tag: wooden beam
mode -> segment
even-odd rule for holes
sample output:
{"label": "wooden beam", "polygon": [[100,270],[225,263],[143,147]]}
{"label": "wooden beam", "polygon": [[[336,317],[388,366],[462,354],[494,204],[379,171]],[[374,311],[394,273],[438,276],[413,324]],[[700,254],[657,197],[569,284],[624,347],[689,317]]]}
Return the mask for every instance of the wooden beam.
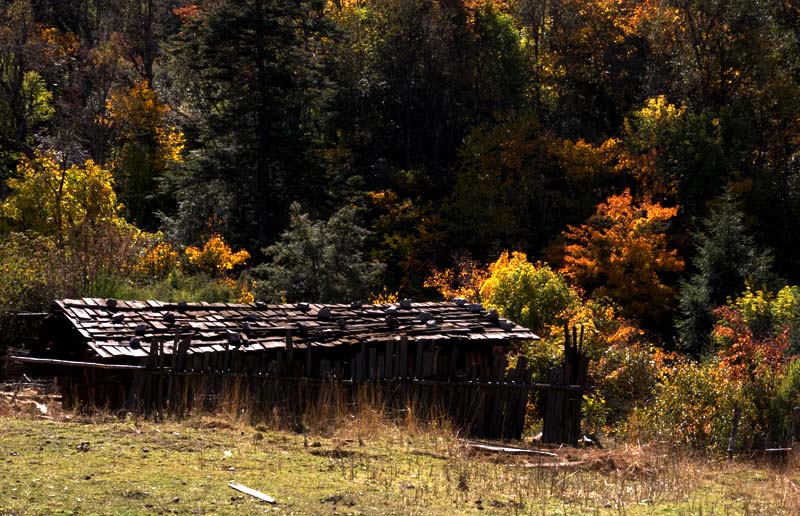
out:
{"label": "wooden beam", "polygon": [[276,500],[272,497],[261,492],[238,483],[232,482],[228,485],[231,488],[254,497],[258,499],[271,504],[275,504]]}
{"label": "wooden beam", "polygon": [[11,356],[2,358],[7,361],[48,365],[55,365],[75,367],[80,367],[106,369],[129,370],[144,370],[149,367],[139,365],[119,364],[110,364],[91,362],[54,359],[16,356]]}

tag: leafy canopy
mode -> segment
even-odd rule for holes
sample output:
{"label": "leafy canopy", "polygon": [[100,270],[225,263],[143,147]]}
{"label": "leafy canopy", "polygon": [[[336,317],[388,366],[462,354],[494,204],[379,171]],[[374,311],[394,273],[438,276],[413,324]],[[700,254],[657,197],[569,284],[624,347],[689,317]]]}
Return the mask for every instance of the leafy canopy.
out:
{"label": "leafy canopy", "polygon": [[753,238],[746,232],[742,214],[736,207],[730,194],[725,194],[720,205],[713,209],[704,223],[704,231],[696,235],[697,253],[692,262],[694,273],[680,285],[680,314],[676,324],[683,346],[694,354],[708,351],[709,337],[713,324],[712,310],[724,304],[731,297],[743,291],[747,283],[759,286],[768,284],[772,277],[770,270],[772,265],[771,255],[757,247]]}
{"label": "leafy canopy", "polygon": [[568,242],[566,246],[565,264],[561,271],[567,277],[595,296],[610,298],[619,304],[625,317],[637,318],[647,322],[658,322],[667,307],[674,303],[675,290],[666,283],[662,277],[666,273],[677,273],[683,269],[684,263],[675,249],[669,249],[666,231],[669,221],[677,214],[677,208],[670,208],[645,200],[638,204],[634,203],[630,191],[626,189],[622,194],[610,196],[605,203],[598,205],[596,212],[586,223],[578,227],[569,226],[564,235]]}
{"label": "leafy canopy", "polygon": [[540,263],[530,263],[524,253],[518,252],[509,253],[505,251],[489,268],[490,276],[483,284],[480,292],[481,298],[488,307],[496,308],[500,314],[541,334],[544,330],[546,325],[567,322],[561,318],[567,309],[577,304],[579,300],[577,293],[569,287],[564,277],[551,269],[549,265]]}
{"label": "leafy canopy", "polygon": [[60,164],[54,154],[37,151],[32,159],[22,158],[17,170],[17,177],[8,179],[7,185],[11,193],[0,206],[0,213],[7,227],[16,231],[30,231],[64,240],[80,229],[107,223],[124,223],[119,215],[120,209],[113,186],[113,179],[110,172],[88,159],[83,166]]}

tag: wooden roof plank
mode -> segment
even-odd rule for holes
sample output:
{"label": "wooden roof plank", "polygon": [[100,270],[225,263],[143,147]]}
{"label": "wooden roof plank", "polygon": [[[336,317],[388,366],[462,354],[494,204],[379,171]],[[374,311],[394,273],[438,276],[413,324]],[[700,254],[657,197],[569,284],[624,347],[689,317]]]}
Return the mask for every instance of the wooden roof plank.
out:
{"label": "wooden roof plank", "polygon": [[[123,356],[140,355],[127,346],[138,324],[145,324],[148,331],[144,338],[158,338],[169,344],[177,331],[191,336],[193,352],[200,352],[204,349],[222,351],[227,341],[227,331],[241,331],[243,322],[249,319],[248,341],[241,350],[273,349],[283,347],[286,331],[291,332],[299,348],[307,341],[322,347],[350,345],[363,341],[372,342],[396,341],[404,337],[413,340],[471,341],[526,340],[538,338],[533,332],[519,325],[506,332],[487,319],[486,313],[476,313],[450,303],[414,302],[411,308],[398,310],[399,327],[387,325],[385,309],[390,305],[365,305],[359,309],[351,309],[349,305],[330,305],[312,304],[308,312],[298,311],[294,305],[265,305],[221,303],[192,303],[184,311],[177,311],[177,305],[154,300],[140,301],[117,301],[116,309],[107,308],[103,299],[86,298],[79,300],[62,299],[55,302],[70,323],[93,348],[101,349],[107,347],[92,343],[103,341],[114,347],[113,351],[101,351],[105,356],[116,352]],[[430,312],[438,323],[437,328],[427,328],[420,319],[420,312]],[[315,314],[323,307],[330,307],[333,317],[331,321],[318,320]],[[164,311],[174,311],[176,318],[174,326],[162,323]],[[123,323],[113,323],[112,316],[123,313]]]}

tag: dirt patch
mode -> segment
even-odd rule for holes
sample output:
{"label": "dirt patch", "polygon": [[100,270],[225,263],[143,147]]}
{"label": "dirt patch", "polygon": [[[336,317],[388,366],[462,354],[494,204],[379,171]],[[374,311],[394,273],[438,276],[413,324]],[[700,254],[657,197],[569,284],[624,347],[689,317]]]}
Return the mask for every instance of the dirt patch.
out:
{"label": "dirt patch", "polygon": [[315,456],[321,457],[325,457],[333,459],[356,458],[361,459],[379,459],[386,456],[385,455],[373,454],[359,451],[342,449],[340,448],[328,449],[320,448],[310,449],[308,453]]}
{"label": "dirt patch", "polygon": [[45,392],[47,388],[42,389],[34,386],[22,386],[10,384],[5,384],[0,391],[0,416],[9,416],[51,419],[60,418],[63,414],[60,396]]}
{"label": "dirt patch", "polygon": [[198,429],[215,429],[230,430],[234,430],[237,428],[228,422],[221,420],[209,420],[207,421],[196,421],[191,424],[192,427]]}
{"label": "dirt patch", "polygon": [[334,458],[338,459],[343,458],[347,458],[357,456],[363,456],[364,454],[355,451],[349,450],[343,450],[338,448],[330,450],[322,449],[313,449],[309,451],[310,454],[316,456]]}
{"label": "dirt patch", "polygon": [[0,416],[10,416],[16,414],[11,405],[5,397],[0,396]]}
{"label": "dirt patch", "polygon": [[628,450],[606,451],[592,450],[571,458],[583,461],[582,469],[600,473],[605,475],[632,480],[639,479],[652,479],[658,475],[660,468],[648,454]]}

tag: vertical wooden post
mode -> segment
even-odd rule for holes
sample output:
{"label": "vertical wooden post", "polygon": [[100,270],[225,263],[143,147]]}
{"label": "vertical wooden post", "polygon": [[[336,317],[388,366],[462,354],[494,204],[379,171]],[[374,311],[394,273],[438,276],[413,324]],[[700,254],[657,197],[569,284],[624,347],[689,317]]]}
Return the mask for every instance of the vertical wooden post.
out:
{"label": "vertical wooden post", "polygon": [[158,339],[157,344],[158,349],[157,356],[157,369],[156,373],[157,377],[156,402],[156,419],[159,421],[163,420],[163,377],[164,353],[163,342]]}
{"label": "vertical wooden post", "polygon": [[414,378],[421,378],[423,369],[423,347],[424,341],[418,340],[416,342],[416,357],[414,367]]}
{"label": "vertical wooden post", "polygon": [[375,380],[377,377],[377,349],[374,347],[370,347],[369,352],[369,364],[368,368],[369,372],[368,378],[371,380]]}
{"label": "vertical wooden post", "polygon": [[455,378],[457,374],[458,358],[459,347],[457,343],[451,346],[450,361],[449,374],[451,378]]}
{"label": "vertical wooden post", "polygon": [[294,348],[292,339],[291,330],[287,330],[285,340],[286,354],[286,358],[287,362],[286,365],[287,373],[290,377],[292,375],[294,362],[294,356],[293,352]]}
{"label": "vertical wooden post", "polygon": [[366,347],[366,343],[362,341],[360,345],[359,372],[359,380],[362,381],[365,379],[369,378],[369,371],[367,367],[368,355]]}
{"label": "vertical wooden post", "polygon": [[408,340],[407,336],[402,336],[400,343],[400,355],[398,376],[404,378],[408,376]]}
{"label": "vertical wooden post", "polygon": [[386,345],[385,354],[385,359],[384,374],[385,378],[394,378],[393,364],[394,365],[394,341],[388,341]]}
{"label": "vertical wooden post", "polygon": [[588,360],[583,351],[583,327],[578,339],[577,327],[573,327],[570,335],[569,329],[565,324],[564,331],[564,360],[561,368],[552,368],[550,374],[551,389],[547,394],[546,409],[543,434],[543,443],[559,443],[575,445],[580,437],[581,431],[581,409],[583,392],[558,388],[576,384],[584,387],[588,368]]}

